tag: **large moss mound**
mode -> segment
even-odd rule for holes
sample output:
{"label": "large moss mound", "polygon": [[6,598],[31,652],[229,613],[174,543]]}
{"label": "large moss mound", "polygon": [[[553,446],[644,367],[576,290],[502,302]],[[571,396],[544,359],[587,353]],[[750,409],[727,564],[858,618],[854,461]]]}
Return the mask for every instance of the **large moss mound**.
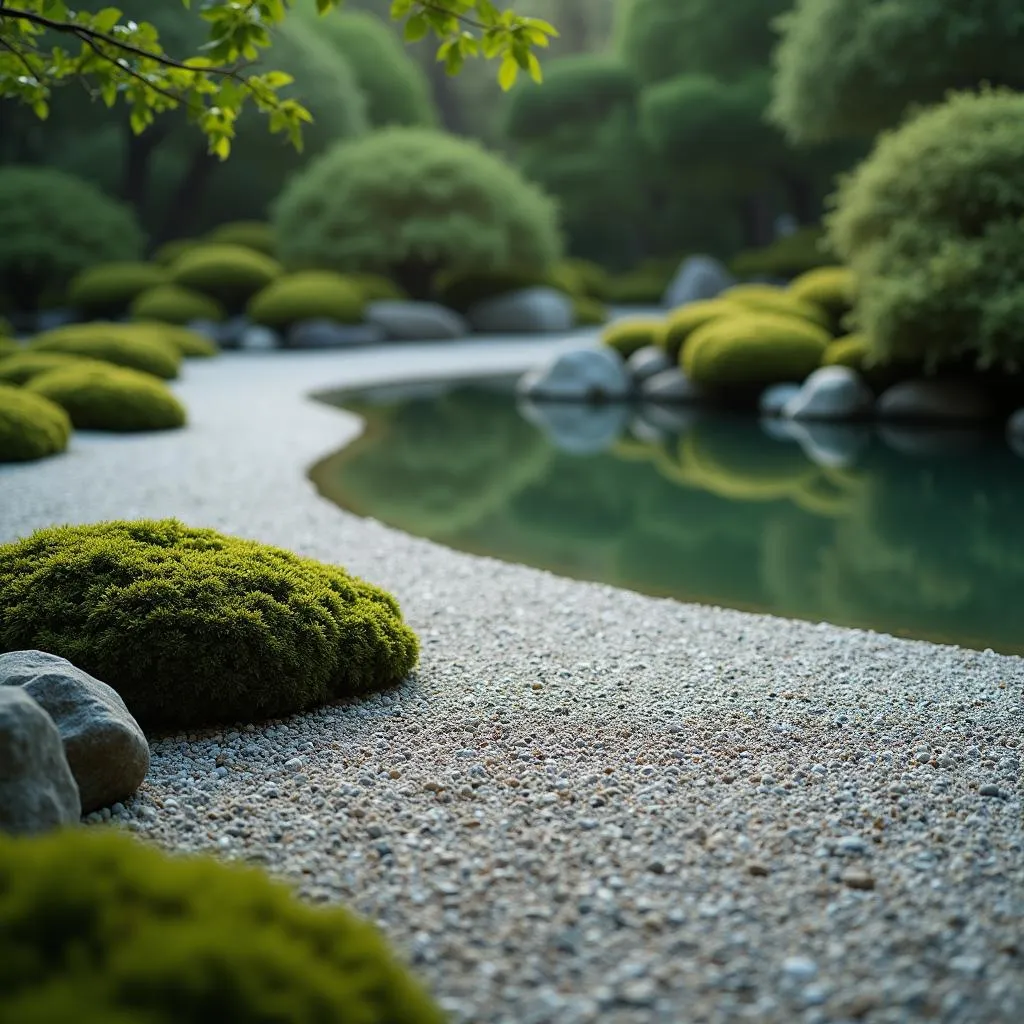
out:
{"label": "large moss mound", "polygon": [[253,297],[248,306],[248,314],[254,322],[276,328],[285,328],[299,321],[323,318],[346,324],[355,324],[362,321],[366,303],[363,293],[355,283],[347,277],[330,271],[304,271],[282,276]]}
{"label": "large moss mound", "polygon": [[138,325],[97,322],[64,326],[37,336],[28,347],[33,351],[60,352],[104,361],[119,366],[144,372],[163,379],[175,379],[178,375],[181,362],[180,352],[172,345],[155,336],[151,330],[139,330]]}
{"label": "large moss mound", "polygon": [[163,283],[166,278],[166,270],[156,264],[128,261],[99,264],[90,267],[78,274],[71,282],[68,289],[68,299],[71,305],[94,317],[117,316],[124,312],[138,295]]}
{"label": "large moss mound", "polygon": [[182,728],[286,715],[338,698],[384,688],[403,679],[418,661],[418,638],[403,622],[396,600],[384,591],[333,567],[266,545],[164,520],[108,523],[42,529],[26,539],[0,547],[0,651],[38,649],[62,656],[114,687],[143,727]]}
{"label": "large moss mound", "polygon": [[25,350],[0,360],[0,384],[8,384],[18,386],[26,384],[37,377],[56,369],[61,369],[72,366],[81,367],[105,367],[113,365],[105,362],[72,355],[66,353]]}
{"label": "large moss mound", "polygon": [[32,461],[65,451],[71,432],[71,424],[64,410],[45,398],[0,384],[0,462]]}
{"label": "large moss mound", "polygon": [[241,1024],[442,1024],[444,1017],[391,953],[375,927],[340,908],[315,908],[302,904],[283,886],[253,869],[225,865],[208,858],[174,858],[119,832],[77,828],[34,839],[0,838],[0,972],[4,989],[2,1020],[27,1024],[207,1024],[214,1021]]}

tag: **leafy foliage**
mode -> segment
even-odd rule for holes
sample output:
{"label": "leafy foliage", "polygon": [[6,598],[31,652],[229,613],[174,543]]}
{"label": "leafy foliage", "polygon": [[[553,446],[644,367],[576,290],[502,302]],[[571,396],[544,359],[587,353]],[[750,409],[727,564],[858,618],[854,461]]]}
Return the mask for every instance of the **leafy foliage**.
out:
{"label": "leafy foliage", "polygon": [[[155,326],[155,333],[157,337],[177,350],[184,359],[197,358],[210,358],[216,356],[219,352],[218,347],[201,334],[197,332],[181,326],[164,323],[160,323]],[[137,324],[135,328],[140,328],[149,324]]]}
{"label": "leafy foliage", "polygon": [[198,291],[175,284],[168,283],[149,289],[138,296],[131,304],[130,313],[137,320],[149,320],[172,324],[183,325],[193,321],[204,320],[216,322],[222,321],[226,315],[224,307],[214,299]]}
{"label": "leafy foliage", "polygon": [[337,568],[259,543],[163,520],[50,528],[0,548],[0,650],[37,649],[60,655],[113,686],[144,728],[185,728],[286,715],[341,697],[365,693],[398,683],[415,666],[419,650],[415,634],[403,623],[395,598]]}
{"label": "leafy foliage", "polygon": [[831,252],[823,230],[817,226],[808,226],[776,240],[768,246],[754,250],[746,250],[737,254],[730,263],[730,268],[735,275],[742,277],[764,276],[782,278],[796,277],[810,270],[833,265],[836,259],[835,254]]}
{"label": "leafy foliage", "polygon": [[70,304],[91,317],[108,317],[122,314],[139,294],[166,281],[166,273],[159,265],[137,262],[95,264],[81,272],[72,280],[68,289],[68,300]]}
{"label": "leafy foliage", "polygon": [[175,379],[179,373],[181,357],[175,348],[134,325],[128,324],[93,322],[95,323],[69,325],[38,335],[30,344],[29,349],[36,352],[53,352],[85,357],[144,372],[163,379]]}
{"label": "leafy foliage", "polygon": [[46,398],[0,383],[0,463],[36,460],[65,451],[71,432],[71,424],[67,415],[61,407]]}
{"label": "leafy foliage", "polygon": [[254,322],[276,328],[285,328],[299,321],[323,318],[346,324],[354,324],[362,321],[366,302],[362,289],[351,278],[329,271],[302,271],[280,277],[252,298],[248,306],[248,315]]}
{"label": "leafy foliage", "polygon": [[177,259],[170,268],[170,275],[175,284],[198,292],[224,304],[230,310],[242,307],[253,296],[281,274],[282,268],[274,259],[264,254],[237,244],[211,243],[190,249]]}
{"label": "leafy foliage", "polygon": [[849,311],[853,302],[854,279],[851,271],[847,267],[834,266],[818,268],[804,273],[790,283],[788,290],[798,300],[823,308],[830,314],[834,323],[838,323],[842,316]]}

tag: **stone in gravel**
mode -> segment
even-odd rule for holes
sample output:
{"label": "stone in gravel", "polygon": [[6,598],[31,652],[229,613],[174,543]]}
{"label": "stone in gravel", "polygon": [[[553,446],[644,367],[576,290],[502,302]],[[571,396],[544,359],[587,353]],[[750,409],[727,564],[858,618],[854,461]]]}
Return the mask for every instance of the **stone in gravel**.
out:
{"label": "stone in gravel", "polygon": [[282,347],[282,340],[280,334],[273,329],[264,325],[253,324],[246,326],[241,333],[238,347],[247,351],[271,351]]}
{"label": "stone in gravel", "polygon": [[313,319],[297,323],[288,330],[285,339],[285,347],[292,349],[328,349],[377,344],[386,340],[383,329],[374,324],[342,324],[326,319]]}
{"label": "stone in gravel", "polygon": [[809,958],[801,956],[792,956],[783,961],[782,970],[786,977],[797,982],[811,981],[817,974],[818,970],[817,964]]}
{"label": "stone in gravel", "polygon": [[641,388],[641,394],[646,401],[656,403],[686,403],[699,401],[704,397],[698,386],[693,383],[681,369],[674,367],[657,373],[643,381]]}
{"label": "stone in gravel", "polygon": [[695,255],[684,259],[667,287],[662,300],[662,305],[668,308],[675,308],[695,301],[715,298],[737,282],[723,263],[713,257],[704,255]]}
{"label": "stone in gravel", "polygon": [[1002,794],[997,784],[987,783],[981,785],[979,789],[979,793],[981,796],[994,797],[1001,797]]}
{"label": "stone in gravel", "polygon": [[78,789],[67,760],[57,726],[43,708],[21,687],[1,687],[0,692],[0,830],[16,834],[33,834],[80,821],[81,807]]}
{"label": "stone in gravel", "polygon": [[756,877],[766,877],[771,873],[768,867],[762,863],[758,862],[750,862],[747,866],[747,870],[750,875]]}
{"label": "stone in gravel", "polygon": [[418,301],[396,300],[381,300],[369,303],[365,316],[366,322],[380,328],[389,340],[400,341],[421,341],[463,338],[470,333],[469,325],[463,317],[456,312],[437,303]]}
{"label": "stone in gravel", "polygon": [[799,420],[849,420],[863,416],[869,412],[874,402],[873,394],[855,369],[844,366],[826,366],[815,371],[805,380],[798,393],[785,404],[781,414],[788,418]]}
{"label": "stone in gravel", "polygon": [[875,888],[875,878],[866,872],[858,870],[848,870],[842,874],[841,880],[847,887],[855,890],[870,891]]}
{"label": "stone in gravel", "polygon": [[562,292],[546,286],[538,286],[519,290],[506,294],[483,300],[473,305],[466,313],[466,320],[475,332],[490,334],[525,334],[567,332],[575,326],[575,310],[571,299]]}
{"label": "stone in gravel", "polygon": [[82,814],[86,814],[130,797],[140,786],[149,768],[150,750],[145,735],[117,692],[63,658],[39,651],[19,651],[0,655],[0,686],[18,686],[31,696],[50,716],[59,730],[67,760],[79,789]]}
{"label": "stone in gravel", "polygon": [[633,386],[621,356],[607,347],[592,347],[560,353],[548,363],[520,378],[517,390],[520,396],[543,400],[582,402],[596,400],[620,400],[630,396]]}
{"label": "stone in gravel", "polygon": [[640,383],[657,374],[674,367],[673,361],[663,349],[657,346],[645,346],[630,355],[626,361],[628,370],[635,382]]}

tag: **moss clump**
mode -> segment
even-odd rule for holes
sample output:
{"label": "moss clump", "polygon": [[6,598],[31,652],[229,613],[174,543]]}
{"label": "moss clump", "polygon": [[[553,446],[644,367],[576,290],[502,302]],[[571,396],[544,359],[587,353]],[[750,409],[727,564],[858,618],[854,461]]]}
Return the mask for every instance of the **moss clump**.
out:
{"label": "moss clump", "polygon": [[0,335],[0,359],[4,359],[20,352],[23,347],[17,342],[10,338]]}
{"label": "moss clump", "polygon": [[571,295],[593,299],[602,302],[608,301],[611,289],[611,276],[605,268],[596,263],[584,259],[570,258],[558,262],[549,274],[552,283],[559,282],[563,289]]}
{"label": "moss clump", "polygon": [[28,391],[42,396],[62,407],[68,414],[73,425],[78,429],[118,432],[136,432],[175,429],[184,426],[186,419],[185,409],[171,391],[162,383],[149,374],[113,366],[86,367],[70,366],[39,375],[25,386]]}
{"label": "moss clump", "polygon": [[661,344],[665,325],[663,319],[652,317],[633,317],[615,321],[607,325],[601,335],[601,341],[606,345],[616,350],[625,358],[645,347]]}
{"label": "moss clump", "polygon": [[440,274],[434,279],[433,287],[438,303],[464,314],[477,303],[527,288],[550,285],[549,275],[545,271],[526,268],[508,268],[500,270],[473,270],[451,271]]}
{"label": "moss clump", "polygon": [[686,341],[693,332],[705,324],[719,317],[727,315],[735,315],[739,306],[724,299],[711,299],[695,301],[676,308],[667,315],[662,343],[673,360],[679,360]]}
{"label": "moss clump", "polygon": [[345,324],[359,323],[363,319],[366,301],[362,290],[348,277],[329,271],[301,271],[278,279],[254,297],[248,305],[248,315],[254,322],[281,329],[301,321],[324,318]]}
{"label": "moss clump", "polygon": [[205,857],[172,857],[116,830],[75,828],[36,838],[0,838],[0,956],[4,964],[4,1020],[26,1022],[84,1021],[93,1024],[205,1024],[212,1020],[243,1024],[319,1024],[344,1021],[362,1024],[443,1024],[443,1016],[391,952],[375,927],[343,909],[305,906],[285,887],[250,867],[230,866]]}
{"label": "moss clump", "polygon": [[855,333],[832,341],[825,350],[822,357],[822,365],[842,365],[863,372],[870,361],[870,346],[866,335]]}
{"label": "moss clump", "polygon": [[854,281],[853,274],[848,268],[840,266],[830,266],[808,271],[790,283],[788,293],[801,301],[824,309],[836,324],[851,308],[853,303]]}
{"label": "moss clump", "polygon": [[575,323],[579,326],[598,326],[606,324],[609,319],[609,313],[604,304],[597,300],[586,296],[572,296]]}
{"label": "moss clump", "polygon": [[271,256],[275,256],[275,242],[273,229],[269,223],[258,221],[236,221],[221,225],[207,236],[208,242],[238,245]]}
{"label": "moss clump", "polygon": [[225,310],[219,302],[197,291],[175,284],[161,284],[138,295],[130,305],[130,313],[135,319],[156,321],[176,325],[183,325],[193,321],[202,320],[218,322],[226,318]]}
{"label": "moss clump", "polygon": [[5,385],[0,385],[0,462],[14,462],[35,460],[53,455],[65,450],[71,433],[71,423],[64,410],[45,398]]}
{"label": "moss clump", "polygon": [[408,299],[408,294],[396,283],[383,275],[366,273],[353,273],[345,276],[362,294],[366,302],[382,300],[401,300]]}
{"label": "moss clump", "polygon": [[94,359],[147,373],[162,379],[175,379],[179,373],[181,356],[174,347],[156,338],[151,331],[139,330],[142,325],[91,323],[63,327],[39,335],[30,343],[29,350],[37,352],[57,352]]}
{"label": "moss clump", "polygon": [[607,289],[609,302],[621,305],[660,305],[673,275],[673,271],[653,266],[643,266],[631,271],[611,277]]}
{"label": "moss clump", "polygon": [[168,268],[186,253],[204,244],[203,242],[197,239],[175,239],[160,246],[152,255],[152,261],[163,267]]}
{"label": "moss clump", "polygon": [[[197,332],[181,326],[163,323],[152,325],[156,330],[157,337],[177,350],[184,359],[199,358],[210,358],[219,354],[219,348],[205,336]],[[151,325],[137,324],[139,327]]]}
{"label": "moss clump", "polygon": [[87,367],[108,367],[113,364],[58,352],[43,352],[28,350],[0,360],[0,383],[18,386],[26,384],[38,376],[56,369],[62,369],[70,366]]}
{"label": "moss clump", "polygon": [[381,689],[403,680],[417,662],[418,642],[391,595],[334,567],[273,547],[165,520],[50,528],[0,548],[0,650],[39,649],[62,656],[115,688],[143,728],[185,728],[287,715],[335,699]]}
{"label": "moss clump", "polygon": [[103,317],[116,316],[124,312],[138,295],[163,283],[167,276],[166,270],[156,264],[137,262],[115,262],[93,266],[78,274],[71,282],[68,289],[68,299],[71,305],[92,317]]}
{"label": "moss clump", "polygon": [[283,273],[279,263],[265,254],[239,245],[224,243],[209,243],[190,249],[177,259],[169,269],[173,283],[203,294],[223,304],[230,310],[241,309],[249,299],[265,288]]}
{"label": "moss clump", "polygon": [[757,284],[743,284],[729,289],[720,297],[751,311],[801,318],[825,328],[830,328],[830,317],[821,307],[801,300],[786,290],[767,285]]}

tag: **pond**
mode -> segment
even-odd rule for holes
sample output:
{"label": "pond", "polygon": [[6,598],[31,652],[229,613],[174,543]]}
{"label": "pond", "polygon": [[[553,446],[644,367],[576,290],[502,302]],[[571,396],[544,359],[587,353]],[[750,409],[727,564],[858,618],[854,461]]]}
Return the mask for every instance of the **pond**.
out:
{"label": "pond", "polygon": [[455,548],[660,596],[1005,652],[1024,655],[1024,459],[1013,453],[1002,437],[981,432],[882,431],[868,426],[785,428],[751,418],[634,407],[517,406],[510,381],[490,381],[467,385],[438,385],[327,398],[366,417],[368,428],[359,440],[315,466],[310,475],[321,493],[346,509]]}

